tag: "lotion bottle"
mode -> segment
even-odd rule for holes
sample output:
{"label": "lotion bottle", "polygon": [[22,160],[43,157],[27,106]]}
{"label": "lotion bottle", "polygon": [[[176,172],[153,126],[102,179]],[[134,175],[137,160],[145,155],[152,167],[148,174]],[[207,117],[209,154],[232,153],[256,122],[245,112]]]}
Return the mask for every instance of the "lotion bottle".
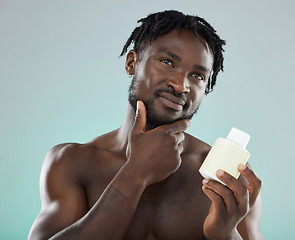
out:
{"label": "lotion bottle", "polygon": [[212,179],[221,182],[223,185],[224,183],[219,180],[216,175],[216,171],[220,169],[223,170],[231,175],[236,178],[238,178],[240,174],[238,167],[241,164],[245,165],[250,155],[248,151],[245,149],[250,139],[250,135],[236,128],[232,128],[226,139],[222,138],[217,138],[217,139],[208,154],[204,161],[199,170],[200,174],[205,178]]}

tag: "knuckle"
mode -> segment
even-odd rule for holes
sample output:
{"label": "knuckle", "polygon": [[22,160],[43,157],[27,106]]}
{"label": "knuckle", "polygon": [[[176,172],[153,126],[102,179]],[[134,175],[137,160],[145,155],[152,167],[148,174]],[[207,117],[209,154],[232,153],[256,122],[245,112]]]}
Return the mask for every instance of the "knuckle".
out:
{"label": "knuckle", "polygon": [[227,181],[232,182],[236,180],[232,177],[233,176],[228,175],[224,176],[226,177]]}
{"label": "knuckle", "polygon": [[249,192],[247,188],[248,187],[241,185],[243,186],[239,187],[237,194],[238,194],[239,198],[247,200],[249,199]]}
{"label": "knuckle", "polygon": [[261,189],[263,183],[261,179],[255,175],[253,176],[255,176],[251,183],[252,187],[256,189]]}
{"label": "knuckle", "polygon": [[249,193],[247,189],[243,189],[240,194],[241,198],[244,199],[248,200],[249,198]]}
{"label": "knuckle", "polygon": [[167,141],[169,144],[169,145],[173,145],[175,148],[176,146],[177,141],[175,137],[171,135],[168,135],[167,137],[166,135]]}
{"label": "knuckle", "polygon": [[225,188],[224,192],[224,196],[228,198],[233,196],[233,192],[228,188]]}
{"label": "knuckle", "polygon": [[224,205],[224,201],[222,197],[220,196],[215,196],[215,199],[214,199],[216,206],[222,208]]}
{"label": "knuckle", "polygon": [[185,138],[185,134],[182,132],[180,132],[180,138],[182,142]]}
{"label": "knuckle", "polygon": [[257,184],[259,188],[261,188],[263,184],[263,181],[259,178],[257,178]]}
{"label": "knuckle", "polygon": [[178,147],[178,145],[180,142],[178,138],[178,136],[174,135],[170,135],[168,136],[167,136],[169,140],[169,144],[173,145],[173,146],[176,150]]}
{"label": "knuckle", "polygon": [[184,146],[184,145],[183,141],[182,141],[178,143],[178,146],[179,148],[183,148]]}
{"label": "knuckle", "polygon": [[174,144],[173,149],[173,154],[175,154],[179,155],[180,153],[180,147],[176,144]]}

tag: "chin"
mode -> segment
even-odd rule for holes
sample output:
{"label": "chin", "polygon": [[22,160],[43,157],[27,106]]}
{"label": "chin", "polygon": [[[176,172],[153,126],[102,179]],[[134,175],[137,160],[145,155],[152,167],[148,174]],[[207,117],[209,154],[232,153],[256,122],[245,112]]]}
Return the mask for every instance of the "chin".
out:
{"label": "chin", "polygon": [[185,115],[185,114],[178,116],[173,116],[173,114],[168,114],[170,113],[164,114],[159,114],[159,112],[151,111],[147,111],[147,124],[146,128],[149,129],[153,129],[162,125],[169,124],[173,123],[177,121],[187,119],[191,119],[193,115]]}
{"label": "chin", "polygon": [[[152,129],[153,129],[162,125],[169,124],[173,123],[180,120],[188,119],[190,120],[197,112],[199,108],[199,106],[193,111],[189,111],[192,113],[187,113],[188,110],[179,112],[172,109],[167,108],[160,105],[158,106],[152,99],[146,101],[142,100],[146,108],[147,114],[147,123],[146,128],[147,130]],[[137,101],[141,99],[138,98],[134,96],[136,95],[130,94],[128,100],[134,111],[135,114],[137,106]]]}

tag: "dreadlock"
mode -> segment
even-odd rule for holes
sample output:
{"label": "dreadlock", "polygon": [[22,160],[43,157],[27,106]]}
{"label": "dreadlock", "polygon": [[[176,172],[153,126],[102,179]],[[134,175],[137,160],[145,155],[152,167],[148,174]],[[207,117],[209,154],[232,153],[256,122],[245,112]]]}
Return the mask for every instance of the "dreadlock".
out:
{"label": "dreadlock", "polygon": [[154,41],[160,36],[168,33],[174,29],[179,30],[183,28],[191,29],[194,35],[198,38],[198,35],[200,35],[205,39],[209,46],[213,54],[214,59],[213,64],[213,70],[212,75],[209,79],[205,92],[207,94],[212,91],[215,84],[217,76],[220,70],[223,71],[223,59],[224,61],[223,52],[223,45],[225,45],[225,41],[220,38],[216,33],[216,30],[206,21],[204,19],[197,16],[185,15],[183,13],[173,10],[169,10],[148,15],[147,17],[142,19],[138,20],[138,23],[141,23],[141,26],[135,28],[124,46],[120,56],[122,56],[126,53],[129,46],[133,43],[134,45],[133,50],[139,53],[144,47],[147,40],[149,40],[150,45]]}

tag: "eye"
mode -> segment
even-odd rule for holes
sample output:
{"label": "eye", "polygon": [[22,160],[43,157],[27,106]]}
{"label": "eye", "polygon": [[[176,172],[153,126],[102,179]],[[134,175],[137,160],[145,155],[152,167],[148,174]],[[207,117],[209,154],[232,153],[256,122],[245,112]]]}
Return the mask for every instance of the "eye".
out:
{"label": "eye", "polygon": [[162,59],[159,61],[163,63],[171,66],[174,67],[173,62],[171,60],[167,59]]}
{"label": "eye", "polygon": [[204,81],[205,79],[205,78],[202,74],[196,73],[192,73],[191,76],[201,81]]}

